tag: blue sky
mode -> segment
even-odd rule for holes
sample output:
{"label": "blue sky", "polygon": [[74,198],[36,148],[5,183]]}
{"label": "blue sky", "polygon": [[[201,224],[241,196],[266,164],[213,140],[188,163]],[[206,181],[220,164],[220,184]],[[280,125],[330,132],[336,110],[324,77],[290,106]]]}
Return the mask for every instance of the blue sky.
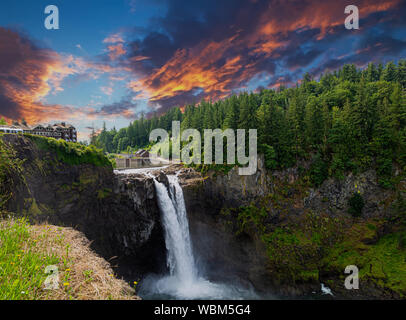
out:
{"label": "blue sky", "polygon": [[[346,63],[353,63],[362,68],[369,62],[385,62],[406,57],[406,5],[404,0],[384,0],[380,1],[362,0],[352,1],[360,10],[360,30],[348,30],[344,28],[344,11],[347,1],[309,0],[278,1],[270,0],[200,0],[194,1],[172,0],[97,0],[77,1],[57,0],[50,2],[46,0],[0,1],[0,115],[9,120],[24,118],[30,122],[69,121],[78,127],[81,139],[87,139],[91,126],[101,127],[104,121],[111,127],[122,128],[142,113],[163,112],[172,107],[195,103],[203,99],[220,99],[244,90],[253,91],[263,88],[274,88],[280,85],[293,85],[308,71],[316,78],[323,72],[336,69]],[[59,7],[60,30],[46,30],[44,8],[51,4]]]}

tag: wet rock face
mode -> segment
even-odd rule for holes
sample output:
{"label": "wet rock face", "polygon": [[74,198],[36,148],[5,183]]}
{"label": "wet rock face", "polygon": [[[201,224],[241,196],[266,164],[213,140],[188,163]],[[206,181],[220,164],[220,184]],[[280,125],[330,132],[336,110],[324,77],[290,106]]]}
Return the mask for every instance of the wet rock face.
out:
{"label": "wet rock face", "polygon": [[257,236],[254,232],[237,235],[234,230],[228,228],[227,222],[220,217],[208,216],[202,211],[193,210],[188,212],[192,243],[198,266],[211,279],[215,281],[233,283],[238,284],[248,289],[254,287],[256,291],[263,292],[269,292],[273,284],[272,279],[266,269],[267,261],[266,249],[264,244]]}
{"label": "wet rock face", "polygon": [[115,242],[123,249],[122,260],[129,261],[123,265],[128,265],[124,273],[133,278],[138,275],[153,272],[162,272],[165,268],[166,251],[159,209],[157,205],[155,189],[153,178],[141,174],[135,175],[121,175],[119,174],[115,176],[115,184],[114,195],[115,203],[112,207],[119,211],[120,202],[124,201],[131,209],[129,213],[130,217],[130,221],[123,221],[122,230],[128,229],[124,234],[121,230],[119,233],[121,237],[116,238]]}

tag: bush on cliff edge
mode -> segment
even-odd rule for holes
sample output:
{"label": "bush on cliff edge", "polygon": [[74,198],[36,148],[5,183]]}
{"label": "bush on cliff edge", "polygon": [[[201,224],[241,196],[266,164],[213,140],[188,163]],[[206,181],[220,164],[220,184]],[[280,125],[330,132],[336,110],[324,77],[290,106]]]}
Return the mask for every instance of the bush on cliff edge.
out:
{"label": "bush on cliff edge", "polygon": [[92,164],[96,166],[112,166],[108,158],[106,157],[101,149],[98,149],[92,145],[90,146],[85,146],[78,143],[71,142],[67,142],[63,140],[56,140],[58,139],[29,135],[25,135],[30,139],[37,145],[39,149],[46,151],[53,151],[56,153],[58,160],[71,165],[88,164]]}

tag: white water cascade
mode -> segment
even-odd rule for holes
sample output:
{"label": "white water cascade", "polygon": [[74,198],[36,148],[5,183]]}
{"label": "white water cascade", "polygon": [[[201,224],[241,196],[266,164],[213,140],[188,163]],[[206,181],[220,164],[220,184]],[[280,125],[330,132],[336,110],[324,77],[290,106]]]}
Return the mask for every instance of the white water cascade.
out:
{"label": "white water cascade", "polygon": [[162,216],[162,222],[165,234],[165,240],[167,251],[167,262],[169,269],[169,275],[163,277],[151,276],[144,279],[140,295],[153,298],[196,299],[232,299],[255,298],[255,294],[228,285],[210,282],[201,275],[194,259],[187,215],[182,189],[179,184],[177,176],[168,176],[169,184],[169,191],[164,184],[159,182],[154,178],[158,201],[158,205]]}
{"label": "white water cascade", "polygon": [[197,272],[191,246],[188,221],[183,197],[183,193],[176,176],[168,176],[169,184],[169,194],[164,184],[155,181],[155,185],[158,199],[158,205],[162,213],[162,218],[165,229],[165,240],[168,253],[167,259],[167,263],[170,270],[170,274],[187,283],[191,283],[197,278]]}

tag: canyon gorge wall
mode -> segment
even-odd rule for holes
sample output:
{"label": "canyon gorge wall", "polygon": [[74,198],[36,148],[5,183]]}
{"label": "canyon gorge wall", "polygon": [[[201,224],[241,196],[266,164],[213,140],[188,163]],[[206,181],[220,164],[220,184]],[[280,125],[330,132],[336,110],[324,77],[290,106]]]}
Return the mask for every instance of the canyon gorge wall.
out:
{"label": "canyon gorge wall", "polygon": [[[236,167],[226,172],[211,171],[203,174],[191,168],[172,166],[154,173],[158,181],[168,184],[166,175],[177,173],[183,190],[189,222],[193,247],[200,268],[213,280],[235,282],[263,293],[287,296],[304,296],[320,289],[320,282],[328,284],[340,297],[373,298],[401,298],[405,292],[405,280],[397,268],[404,268],[404,262],[381,258],[387,253],[394,257],[403,256],[404,248],[401,218],[395,213],[396,191],[406,190],[406,181],[399,174],[399,182],[395,190],[381,188],[377,182],[376,173],[372,170],[356,175],[349,173],[342,179],[328,179],[315,189],[304,181],[302,172],[308,170],[310,163],[299,163],[296,167],[280,171],[267,172],[264,167],[264,159],[259,157],[257,174],[250,176],[239,176]],[[115,267],[118,273],[127,279],[138,279],[149,273],[166,273],[166,248],[153,178],[143,174],[114,174],[111,166],[88,163],[73,165],[65,163],[58,158],[58,151],[41,149],[30,137],[5,135],[0,137],[15,150],[17,158],[22,159],[21,171],[13,173],[10,198],[7,209],[19,216],[25,216],[34,222],[47,221],[54,224],[71,226],[84,233],[92,243],[92,247]],[[359,264],[365,277],[361,290],[351,292],[343,289],[344,265],[352,261]],[[356,193],[362,194],[364,204],[361,217],[355,218],[348,213],[348,199]],[[393,274],[387,272],[386,260],[395,264]],[[341,259],[349,254],[353,254],[346,260]]]}

